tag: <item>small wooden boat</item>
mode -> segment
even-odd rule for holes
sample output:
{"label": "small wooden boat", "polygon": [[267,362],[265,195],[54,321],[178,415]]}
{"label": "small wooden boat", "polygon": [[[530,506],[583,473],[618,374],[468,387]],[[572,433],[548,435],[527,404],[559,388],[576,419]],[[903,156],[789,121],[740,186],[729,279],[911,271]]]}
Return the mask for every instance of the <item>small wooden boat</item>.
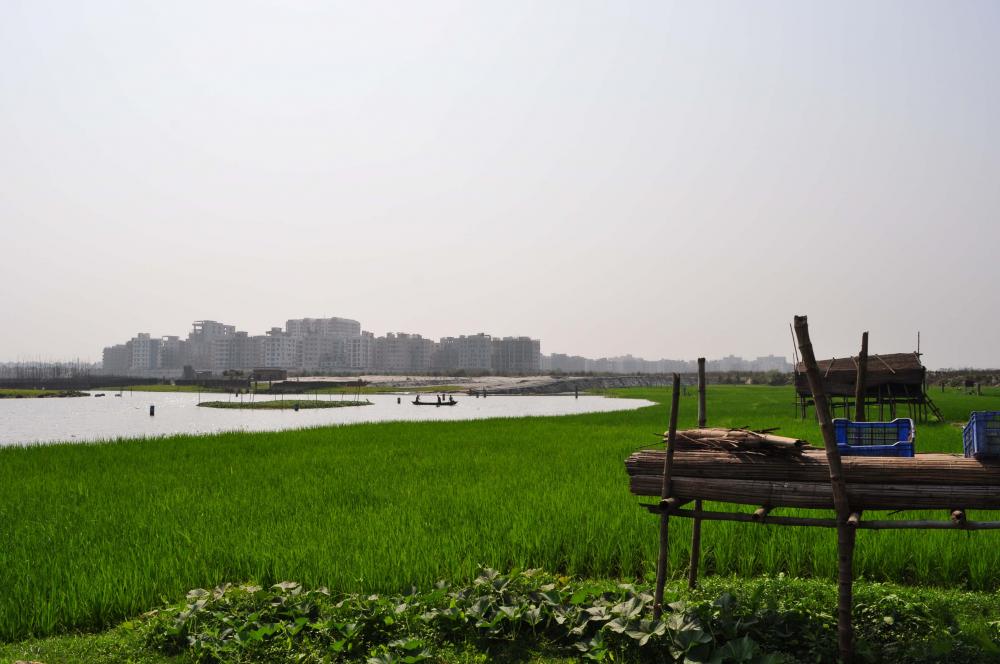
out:
{"label": "small wooden boat", "polygon": [[411,403],[414,405],[423,406],[453,406],[458,404],[458,402],[454,400],[444,401],[425,401],[415,400]]}

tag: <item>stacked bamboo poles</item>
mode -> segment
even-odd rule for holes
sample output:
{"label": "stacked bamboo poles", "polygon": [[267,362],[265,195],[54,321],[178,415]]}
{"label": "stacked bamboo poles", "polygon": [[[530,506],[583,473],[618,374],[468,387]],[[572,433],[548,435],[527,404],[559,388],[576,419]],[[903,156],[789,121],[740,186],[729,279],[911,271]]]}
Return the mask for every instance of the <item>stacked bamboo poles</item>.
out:
{"label": "stacked bamboo poles", "polygon": [[[883,485],[912,485],[912,489],[902,489],[918,494],[924,485],[955,486],[972,486],[993,509],[1000,509],[1000,460],[980,460],[947,454],[921,454],[912,458],[848,456],[841,459],[849,493],[858,484]],[[754,449],[718,450],[685,450],[682,445],[690,431],[677,431],[677,444],[673,464],[673,479],[688,478],[759,480],[779,484],[787,482],[828,483],[829,471],[824,451],[810,448],[803,449],[799,454],[771,454]],[[664,453],[662,449],[637,451],[626,459],[625,466],[638,495],[658,495],[648,491],[649,482],[655,482],[658,493]]]}

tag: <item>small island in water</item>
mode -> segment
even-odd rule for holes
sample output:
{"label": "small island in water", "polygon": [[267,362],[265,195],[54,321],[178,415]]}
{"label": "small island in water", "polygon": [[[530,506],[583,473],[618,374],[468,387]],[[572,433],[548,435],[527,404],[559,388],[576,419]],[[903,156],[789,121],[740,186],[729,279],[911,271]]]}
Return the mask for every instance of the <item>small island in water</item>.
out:
{"label": "small island in water", "polygon": [[280,409],[289,409],[293,410],[325,408],[335,408],[370,405],[371,401],[344,401],[296,400],[265,400],[261,401],[208,401],[197,404],[203,407],[234,409],[265,409],[269,410]]}

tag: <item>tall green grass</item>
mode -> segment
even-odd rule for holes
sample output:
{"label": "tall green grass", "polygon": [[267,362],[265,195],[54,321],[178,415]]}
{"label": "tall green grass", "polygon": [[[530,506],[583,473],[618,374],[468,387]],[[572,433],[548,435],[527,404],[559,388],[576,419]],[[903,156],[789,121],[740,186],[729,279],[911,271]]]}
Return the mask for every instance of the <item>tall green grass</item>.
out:
{"label": "tall green grass", "polygon": [[[631,411],[574,416],[439,423],[386,423],[270,433],[241,433],[94,444],[57,445],[0,449],[0,634],[4,641],[74,629],[95,629],[147,610],[192,588],[248,578],[266,583],[286,579],[347,590],[396,590],[442,578],[468,578],[481,563],[495,567],[530,566],[590,577],[648,577],[655,564],[657,523],[629,493],[622,461],[633,449],[656,444],[667,419],[668,389],[635,389],[618,394],[652,399],[662,405]],[[857,572],[867,578],[991,589],[1000,585],[1000,551],[994,533],[899,532],[863,533],[858,537]],[[797,575],[833,577],[836,567],[834,533],[818,529],[763,527],[750,524],[705,523],[703,570],[748,575],[777,570]],[[791,388],[711,387],[707,395],[710,425],[780,426],[782,433],[820,440],[815,423],[795,419]],[[966,420],[969,409],[1000,409],[1000,395],[977,396],[933,394],[950,420]],[[961,428],[950,424],[918,425],[919,450],[961,450]],[[694,395],[682,399],[681,426],[695,424]],[[673,570],[679,574],[687,563],[686,544],[671,548]],[[675,542],[686,542],[690,525],[680,518],[671,530]]]}

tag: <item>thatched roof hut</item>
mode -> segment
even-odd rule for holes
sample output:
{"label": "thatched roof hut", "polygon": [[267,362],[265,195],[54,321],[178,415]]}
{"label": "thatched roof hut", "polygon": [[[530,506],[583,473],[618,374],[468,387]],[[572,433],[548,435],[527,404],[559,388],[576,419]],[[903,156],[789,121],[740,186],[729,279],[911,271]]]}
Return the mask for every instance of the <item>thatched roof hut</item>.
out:
{"label": "thatched roof hut", "polygon": [[[881,355],[871,354],[868,358],[866,378],[866,393],[871,396],[912,398],[923,395],[926,369],[921,363],[919,354],[911,352]],[[857,372],[857,357],[823,359],[817,361],[827,396],[854,397]],[[812,397],[802,362],[796,366],[795,384],[797,393],[801,396]]]}

